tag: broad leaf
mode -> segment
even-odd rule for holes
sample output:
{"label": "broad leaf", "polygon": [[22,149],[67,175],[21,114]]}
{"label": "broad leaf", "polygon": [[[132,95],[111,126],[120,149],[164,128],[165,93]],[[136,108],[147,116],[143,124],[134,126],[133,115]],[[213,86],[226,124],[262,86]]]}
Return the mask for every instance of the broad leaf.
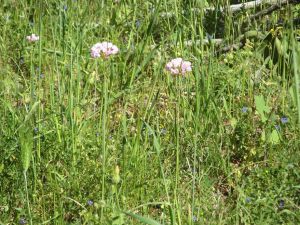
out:
{"label": "broad leaf", "polygon": [[256,110],[260,116],[262,122],[264,123],[268,120],[267,119],[265,115],[265,113],[270,113],[270,109],[267,105],[265,101],[263,96],[261,95],[259,96],[255,96],[255,100]]}
{"label": "broad leaf", "polygon": [[269,142],[273,144],[278,144],[280,141],[280,139],[277,131],[275,130],[273,130],[269,138]]}

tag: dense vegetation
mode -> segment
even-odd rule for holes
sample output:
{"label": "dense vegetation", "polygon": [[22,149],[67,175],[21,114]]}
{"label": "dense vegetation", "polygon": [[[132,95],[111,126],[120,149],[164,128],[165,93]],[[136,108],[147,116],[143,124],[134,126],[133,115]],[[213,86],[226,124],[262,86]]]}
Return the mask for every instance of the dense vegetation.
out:
{"label": "dense vegetation", "polygon": [[[0,51],[0,224],[220,224],[300,224],[300,156],[299,152],[300,116],[300,12],[299,1],[282,1],[282,5],[261,4],[249,9],[241,8],[233,13],[229,6],[243,1],[153,0],[149,1],[127,0],[90,1],[78,0],[62,1],[2,0],[0,10]],[[177,71],[167,62],[180,57],[187,61],[184,75],[183,67]],[[102,42],[110,42],[117,46],[113,53],[106,53],[101,45],[93,46]]]}

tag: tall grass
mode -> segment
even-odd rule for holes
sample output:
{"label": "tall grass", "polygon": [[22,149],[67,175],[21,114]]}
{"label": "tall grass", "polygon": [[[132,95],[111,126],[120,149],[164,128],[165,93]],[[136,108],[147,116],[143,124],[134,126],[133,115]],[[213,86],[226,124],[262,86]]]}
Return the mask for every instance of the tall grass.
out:
{"label": "tall grass", "polygon": [[[205,8],[213,5],[216,9],[230,5],[230,1],[215,1],[211,2],[174,0],[142,1],[12,1],[2,0],[1,14],[0,103],[1,126],[0,133],[0,224],[20,223],[41,224],[272,224],[296,224],[300,222],[299,207],[299,123],[300,119],[299,74],[299,43],[295,37],[299,36],[299,27],[291,24],[292,18],[298,16],[298,6],[291,6],[268,16],[268,27],[263,18],[247,25],[247,16],[260,8],[234,14],[225,10],[223,15],[220,11],[205,12]],[[90,57],[90,46],[103,41],[110,41],[119,47],[120,53],[107,59]],[[192,62],[193,71],[183,76],[173,76],[165,70],[165,64],[176,56]],[[220,52],[222,47],[236,43],[240,37],[244,46],[236,51]],[[25,36],[35,33],[41,37],[38,42],[28,43]],[[277,25],[278,17],[282,17],[285,22],[282,28]],[[224,39],[220,47],[215,41],[215,37]],[[253,33],[258,29],[263,37]],[[248,35],[241,36],[246,31]]]}

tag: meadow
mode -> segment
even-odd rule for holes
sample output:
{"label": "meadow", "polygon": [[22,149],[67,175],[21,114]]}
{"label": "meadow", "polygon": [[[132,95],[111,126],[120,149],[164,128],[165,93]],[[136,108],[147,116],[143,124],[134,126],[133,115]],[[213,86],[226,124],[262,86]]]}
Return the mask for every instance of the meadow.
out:
{"label": "meadow", "polygon": [[0,19],[0,225],[17,224],[112,224],[187,225],[278,224],[295,225],[300,223],[300,5],[298,0],[268,4],[264,1],[256,7],[229,7],[243,1],[213,0],[209,1],[187,0],[102,0],[96,1],[74,0],[0,0]]}

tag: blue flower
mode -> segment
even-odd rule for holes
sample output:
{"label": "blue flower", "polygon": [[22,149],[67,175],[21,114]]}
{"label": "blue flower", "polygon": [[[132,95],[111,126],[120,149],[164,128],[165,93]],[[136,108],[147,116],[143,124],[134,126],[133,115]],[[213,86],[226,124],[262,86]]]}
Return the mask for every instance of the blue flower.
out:
{"label": "blue flower", "polygon": [[22,217],[19,221],[19,224],[23,225],[27,224],[27,221],[23,218]]}
{"label": "blue flower", "polygon": [[212,40],[213,39],[213,35],[211,35],[207,33],[206,32],[206,37],[208,40]]}
{"label": "blue flower", "polygon": [[5,17],[6,21],[8,22],[10,19],[10,15],[7,14]]}
{"label": "blue flower", "polygon": [[279,209],[285,208],[284,207],[285,203],[284,200],[280,199],[282,200],[279,200],[279,207],[278,205]]}
{"label": "blue flower", "polygon": [[245,201],[246,203],[250,203],[251,202],[251,198],[250,197],[246,197]]}
{"label": "blue flower", "polygon": [[280,125],[275,125],[275,129],[278,131],[282,130],[281,129]]}
{"label": "blue flower", "polygon": [[24,57],[20,57],[19,63],[22,65],[23,63],[24,65]]}
{"label": "blue flower", "polygon": [[282,18],[279,18],[277,22],[277,24],[283,24],[284,22]]}
{"label": "blue flower", "polygon": [[68,8],[67,5],[64,5],[63,7],[64,11],[67,11]]}
{"label": "blue flower", "polygon": [[198,221],[198,218],[195,216],[192,217],[192,218],[194,222]]}
{"label": "blue flower", "polygon": [[87,203],[90,207],[91,206],[95,203],[91,200],[88,200]]}
{"label": "blue flower", "polygon": [[161,128],[161,134],[164,135],[165,135],[167,131],[164,127],[162,130]]}
{"label": "blue flower", "polygon": [[282,117],[281,119],[281,123],[284,124],[288,122],[288,118],[286,117]]}
{"label": "blue flower", "polygon": [[136,20],[135,24],[137,28],[139,28],[141,24],[141,21],[140,20]]}
{"label": "blue flower", "polygon": [[38,133],[39,130],[38,127],[35,127],[34,129],[34,133]]}
{"label": "blue flower", "polygon": [[244,108],[243,106],[241,110],[244,114],[245,113],[248,111],[248,108],[244,106]]}

